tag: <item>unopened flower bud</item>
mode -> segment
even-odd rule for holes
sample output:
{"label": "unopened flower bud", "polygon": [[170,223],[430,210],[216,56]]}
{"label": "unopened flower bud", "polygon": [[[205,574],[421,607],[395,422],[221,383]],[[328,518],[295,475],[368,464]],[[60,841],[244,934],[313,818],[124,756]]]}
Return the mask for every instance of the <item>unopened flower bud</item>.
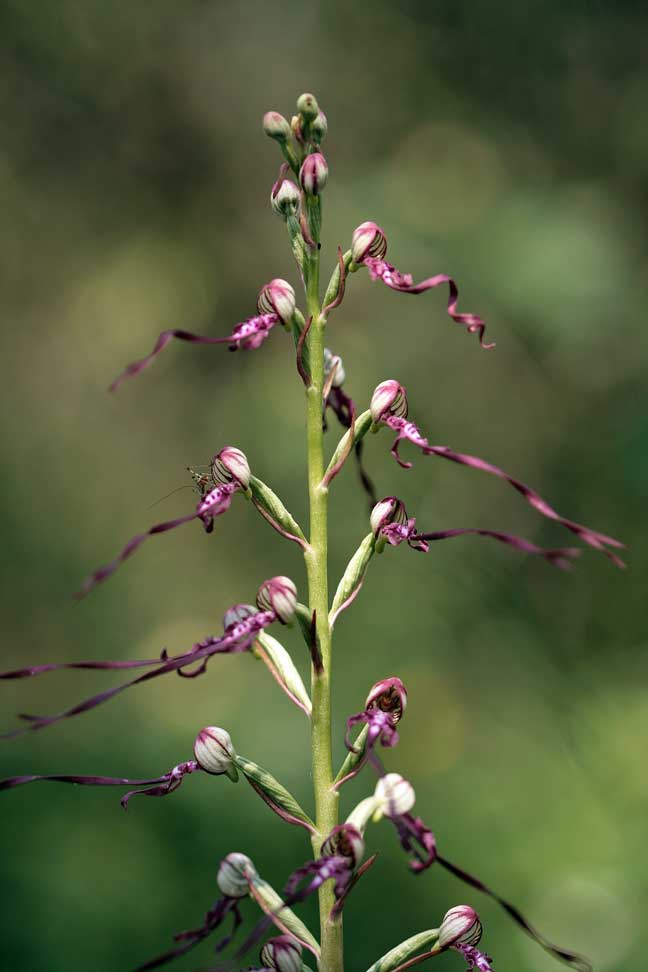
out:
{"label": "unopened flower bud", "polygon": [[411,783],[396,773],[390,773],[380,778],[374,793],[377,804],[377,808],[373,819],[379,819],[383,815],[391,818],[403,815],[411,810],[415,803],[415,793]]}
{"label": "unopened flower bud", "polygon": [[354,869],[364,857],[365,845],[361,832],[354,826],[347,822],[334,828],[321,846],[321,856],[340,856],[349,860]]}
{"label": "unopened flower bud", "polygon": [[439,930],[438,946],[444,948],[461,944],[474,946],[478,944],[482,936],[482,926],[478,915],[473,908],[467,905],[462,905],[451,908],[445,915]]}
{"label": "unopened flower bud", "polygon": [[370,405],[371,414],[374,423],[378,423],[385,414],[389,414],[404,418],[407,417],[408,405],[405,389],[393,378],[380,383],[374,391]]}
{"label": "unopened flower bud", "polygon": [[260,587],[257,594],[256,603],[260,610],[273,610],[282,624],[290,623],[295,614],[297,603],[297,590],[295,584],[290,578],[283,576],[276,576],[264,582]]}
{"label": "unopened flower bud", "polygon": [[397,497],[386,497],[378,502],[373,508],[370,515],[370,523],[373,534],[377,537],[383,527],[390,523],[406,524],[407,520],[407,513],[404,504]]}
{"label": "unopened flower bud", "polygon": [[251,473],[247,458],[241,450],[235,447],[226,446],[213,458],[211,468],[212,478],[217,485],[229,483],[235,480],[245,491],[249,486]]}
{"label": "unopened flower bud", "polygon": [[271,195],[271,205],[274,212],[281,217],[286,218],[294,216],[299,212],[301,201],[301,196],[298,188],[290,179],[281,179],[273,188]]}
{"label": "unopened flower bud", "polygon": [[229,608],[225,613],[223,617],[223,627],[225,632],[246,619],[258,613],[258,609],[254,606],[249,604],[238,604]]}
{"label": "unopened flower bud", "polygon": [[239,852],[232,852],[223,859],[219,867],[217,878],[217,884],[222,893],[228,897],[235,898],[242,898],[247,896],[249,892],[249,882],[258,876],[253,863],[249,857]]}
{"label": "unopened flower bud", "polygon": [[285,117],[276,111],[268,111],[263,118],[263,129],[268,136],[280,142],[286,142],[291,136],[291,128],[289,123]]}
{"label": "unopened flower bud", "polygon": [[196,738],[194,745],[194,756],[202,770],[212,775],[220,775],[227,774],[235,783],[238,779],[238,774],[234,761],[236,754],[229,733],[225,730],[219,727],[210,726],[202,729]]}
{"label": "unopened flower bud", "polygon": [[374,221],[366,221],[358,226],[353,232],[351,244],[352,256],[354,263],[359,264],[367,257],[383,259],[387,251],[387,240],[383,231]]}
{"label": "unopened flower bud", "polygon": [[260,289],[257,301],[257,307],[259,314],[266,314],[275,313],[284,324],[290,324],[294,314],[296,303],[295,292],[292,286],[286,281],[277,277]]}
{"label": "unopened flower bud", "polygon": [[309,93],[304,93],[297,99],[297,109],[304,119],[312,122],[319,115],[319,107],[315,96]]}
{"label": "unopened flower bud", "polygon": [[296,940],[289,936],[283,935],[270,939],[263,947],[260,954],[262,966],[281,972],[302,972],[302,947]]}
{"label": "unopened flower bud", "polygon": [[341,357],[333,353],[329,348],[324,348],[324,375],[327,379],[335,367],[335,373],[330,387],[338,388],[342,386],[345,380],[346,376]]}
{"label": "unopened flower bud", "polygon": [[310,131],[312,141],[319,146],[326,136],[328,129],[327,119],[324,113],[320,110],[316,118],[311,122]]}
{"label": "unopened flower bud", "polygon": [[407,703],[407,691],[402,681],[397,677],[391,677],[380,681],[373,686],[366,699],[365,707],[366,711],[378,710],[390,714],[394,726],[400,721]]}
{"label": "unopened flower bud", "polygon": [[328,167],[324,156],[320,153],[314,153],[307,156],[300,170],[299,177],[300,184],[305,192],[311,196],[317,196],[324,188],[326,184],[328,176]]}

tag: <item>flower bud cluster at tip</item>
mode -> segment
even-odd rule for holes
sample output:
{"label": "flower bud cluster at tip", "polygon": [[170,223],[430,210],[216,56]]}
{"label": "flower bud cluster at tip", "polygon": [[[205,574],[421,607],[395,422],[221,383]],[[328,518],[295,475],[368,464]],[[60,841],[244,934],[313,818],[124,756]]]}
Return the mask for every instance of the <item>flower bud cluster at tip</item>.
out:
{"label": "flower bud cluster at tip", "polygon": [[460,905],[452,908],[445,915],[439,930],[438,946],[442,949],[461,944],[474,946],[478,944],[482,936],[482,926],[478,915],[473,908],[467,905]]}
{"label": "flower bud cluster at tip", "polygon": [[210,726],[201,730],[196,738],[194,745],[194,756],[201,769],[212,775],[220,775],[227,774],[234,782],[239,778],[234,761],[237,756],[230,736],[227,731],[219,727]]}
{"label": "flower bud cluster at tip", "polygon": [[269,314],[273,313],[286,325],[290,324],[295,313],[296,305],[295,291],[291,284],[280,278],[276,278],[261,288],[257,300],[257,309],[260,314]]}
{"label": "flower bud cluster at tip", "polygon": [[380,778],[374,792],[374,796],[376,803],[376,809],[373,820],[378,820],[383,816],[390,818],[397,817],[409,812],[415,804],[415,792],[410,782],[397,773],[390,773]]}
{"label": "flower bud cluster at tip", "polygon": [[396,497],[391,496],[380,500],[373,508],[370,515],[370,524],[373,535],[378,537],[382,528],[391,523],[405,524],[407,521],[407,513],[404,504]]}
{"label": "flower bud cluster at tip", "polygon": [[226,446],[213,458],[211,466],[212,479],[216,485],[223,485],[235,481],[244,491],[249,488],[251,472],[247,458],[241,450],[232,446]]}
{"label": "flower bud cluster at tip", "polygon": [[302,945],[291,937],[286,935],[282,935],[271,939],[265,943],[260,953],[260,959],[263,967],[281,972],[302,972]]}
{"label": "flower bud cluster at tip", "polygon": [[404,684],[400,678],[394,676],[381,680],[374,685],[368,694],[365,705],[365,711],[378,710],[389,714],[393,725],[397,724],[401,719],[407,704],[407,691]]}
{"label": "flower bud cluster at tip", "polygon": [[253,863],[247,855],[237,852],[232,852],[223,859],[220,864],[217,877],[217,884],[223,894],[231,898],[242,898],[247,896],[249,892],[249,881],[254,880],[258,875]]}
{"label": "flower bud cluster at tip", "polygon": [[394,415],[401,418],[406,418],[408,413],[408,404],[406,392],[403,386],[394,379],[389,379],[380,383],[374,390],[370,405],[371,416],[374,423],[378,424],[385,415]]}
{"label": "flower bud cluster at tip", "polygon": [[365,842],[359,829],[351,823],[347,822],[333,828],[331,832],[321,846],[321,853],[323,857],[337,856],[348,859],[354,869],[361,862],[365,852]]}
{"label": "flower bud cluster at tip", "polygon": [[328,166],[326,160],[322,154],[318,152],[307,155],[302,165],[299,174],[299,178],[300,184],[305,193],[310,196],[318,196],[325,187],[328,176]]}
{"label": "flower bud cluster at tip", "polygon": [[260,587],[257,594],[256,601],[258,608],[263,611],[274,611],[279,621],[283,624],[291,623],[295,615],[297,604],[297,590],[293,581],[285,576],[276,576],[264,582]]}
{"label": "flower bud cluster at tip", "polygon": [[383,259],[387,251],[387,240],[384,232],[375,222],[367,221],[358,226],[352,234],[351,251],[354,264],[360,265],[367,256],[378,259]]}

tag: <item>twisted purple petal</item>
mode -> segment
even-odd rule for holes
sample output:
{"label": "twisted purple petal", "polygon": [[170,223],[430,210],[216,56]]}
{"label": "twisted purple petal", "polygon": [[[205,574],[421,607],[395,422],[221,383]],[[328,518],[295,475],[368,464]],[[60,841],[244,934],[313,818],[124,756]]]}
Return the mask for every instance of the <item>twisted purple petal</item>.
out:
{"label": "twisted purple petal", "polygon": [[485,323],[479,316],[471,313],[461,313],[457,311],[458,297],[458,288],[454,279],[445,274],[438,274],[414,285],[411,274],[403,274],[392,265],[383,260],[367,255],[362,261],[369,271],[372,280],[380,280],[390,288],[397,291],[416,295],[445,283],[448,283],[449,293],[447,307],[447,312],[453,321],[465,327],[469,333],[478,333],[480,344],[483,349],[492,349],[496,344],[484,342]]}
{"label": "twisted purple petal", "polygon": [[247,350],[256,349],[266,340],[270,331],[279,320],[276,314],[265,314],[252,317],[236,325],[231,334],[225,337],[212,337],[197,335],[181,329],[172,329],[162,332],[159,336],[151,353],[143,358],[131,363],[109,386],[109,391],[114,392],[126,379],[136,376],[148,367],[173,339],[200,344],[230,344],[230,350],[236,350],[240,348]]}
{"label": "twisted purple petal", "polygon": [[461,954],[467,962],[467,970],[476,970],[476,972],[494,972],[491,958],[472,945],[461,943],[450,947]]}
{"label": "twisted purple petal", "polygon": [[419,873],[431,866],[438,857],[436,850],[436,842],[434,834],[420,818],[407,813],[390,818],[396,827],[402,847],[408,853],[412,855],[409,867],[415,873]]}
{"label": "twisted purple petal", "polygon": [[441,856],[437,854],[438,863],[451,873],[472,887],[484,893],[500,905],[503,909],[534,941],[555,958],[566,963],[579,972],[592,972],[592,965],[585,957],[574,952],[553,944],[540,933],[525,917],[518,908],[502,898],[477,878]]}
{"label": "twisted purple petal", "polygon": [[176,656],[168,656],[159,667],[140,676],[91,697],[64,711],[50,716],[39,716],[23,714],[19,717],[31,723],[27,727],[3,733],[0,738],[12,738],[30,731],[36,731],[64,719],[83,713],[111,699],[130,687],[183,668],[198,661],[207,660],[217,653],[237,653],[247,650],[253,642],[258,632],[276,620],[276,615],[271,611],[265,611],[248,617],[230,627],[225,635],[218,638],[209,638],[193,646],[191,650]]}
{"label": "twisted purple petal", "polygon": [[351,740],[351,731],[357,725],[365,723],[369,726],[364,746],[359,760],[351,770],[334,784],[334,789],[338,789],[346,782],[358,775],[370,758],[373,750],[379,740],[382,747],[393,748],[399,741],[398,733],[394,727],[390,714],[378,709],[370,709],[348,717],[344,741],[348,750],[357,755],[359,751]]}
{"label": "twisted purple petal", "polygon": [[135,536],[129,541],[115,559],[107,565],[99,568],[85,581],[81,590],[76,596],[80,598],[86,595],[115,572],[149,537],[167,532],[179,526],[197,519],[201,520],[209,532],[212,528],[215,517],[225,512],[231,504],[232,496],[235,491],[240,488],[239,484],[233,482],[216,486],[201,498],[194,513],[179,518],[154,525],[145,532]]}
{"label": "twisted purple petal", "polygon": [[183,943],[137,967],[136,972],[146,972],[151,969],[157,968],[185,954],[206,938],[222,924],[223,920],[231,913],[233,917],[233,926],[230,934],[218,942],[215,950],[220,951],[228,945],[243,920],[236,899],[223,897],[206,913],[204,924],[196,929],[182,932],[174,936],[174,940]]}
{"label": "twisted purple petal", "polygon": [[436,541],[468,534],[490,537],[504,544],[526,553],[541,556],[548,562],[561,569],[571,569],[572,565],[569,558],[579,557],[581,552],[578,548],[543,548],[519,536],[492,530],[472,528],[460,528],[421,534],[417,534],[418,539],[426,541]]}
{"label": "twisted purple petal", "polygon": [[618,567],[625,567],[624,562],[611,551],[607,550],[606,545],[622,549],[625,545],[620,541],[563,517],[554,509],[531,487],[513,477],[500,468],[478,457],[459,453],[445,446],[431,445],[414,424],[403,418],[391,415],[386,415],[380,420],[398,434],[392,448],[392,453],[401,466],[408,469],[412,463],[405,463],[398,454],[398,445],[403,438],[418,447],[425,455],[432,455],[488,473],[506,481],[525,498],[528,503],[542,515],[557,522],[578,536],[582,541],[603,553]]}

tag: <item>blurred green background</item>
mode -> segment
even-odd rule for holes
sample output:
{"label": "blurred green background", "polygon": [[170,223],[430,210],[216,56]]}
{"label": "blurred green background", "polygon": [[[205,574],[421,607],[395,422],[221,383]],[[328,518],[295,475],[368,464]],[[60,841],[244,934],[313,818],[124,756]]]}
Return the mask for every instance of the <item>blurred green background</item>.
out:
{"label": "blurred green background", "polygon": [[[79,605],[70,598],[82,578],[142,527],[192,509],[189,490],[148,506],[186,480],[185,465],[205,462],[225,443],[237,444],[298,517],[306,516],[303,397],[289,340],[279,331],[255,354],[173,345],[147,374],[109,398],[107,383],[170,325],[219,335],[253,312],[257,288],[274,275],[299,283],[281,224],[267,204],[279,159],[259,120],[270,107],[290,116],[300,91],[314,90],[330,122],[322,273],[362,219],[376,219],[388,232],[390,258],[419,277],[446,270],[461,282],[460,309],[481,313],[498,348],[489,354],[444,315],[445,293],[405,299],[357,274],[331,323],[329,345],[345,359],[348,391],[363,408],[378,380],[395,376],[409,388],[412,417],[437,441],[490,458],[537,487],[561,512],[629,541],[631,570],[622,572],[588,549],[571,575],[474,537],[435,546],[427,557],[391,549],[373,565],[365,591],[338,626],[335,665],[336,754],[343,757],[343,726],[375,680],[398,672],[411,690],[399,747],[385,761],[416,783],[418,811],[435,830],[441,851],[519,904],[550,938],[591,955],[600,972],[640,968],[646,947],[646,770],[645,551],[640,538],[648,480],[648,344],[645,331],[648,66],[643,62],[646,10],[639,2],[354,2],[252,3],[3,0],[0,6],[0,273],[4,326],[2,527],[3,668],[51,660],[136,657],[181,649],[219,627],[223,610],[251,598],[264,577],[286,572],[305,585],[299,555],[238,500],[210,538],[193,525],[152,541],[105,586]],[[116,792],[42,784],[2,795],[2,965],[17,972],[126,971],[167,947],[172,933],[197,924],[216,895],[216,864],[231,849],[246,851],[276,887],[310,855],[307,839],[272,815],[246,785],[193,777],[169,800],[139,800],[124,815]],[[262,665],[245,656],[217,659],[203,680],[161,679],[73,721],[2,745],[2,773],[51,772],[152,776],[190,756],[193,736],[205,723],[227,726],[239,751],[267,766],[310,807],[307,721],[281,694]],[[498,972],[547,972],[555,966],[497,908],[437,868],[411,877],[390,825],[369,831],[379,861],[346,906],[348,970],[359,972],[401,939],[436,923],[449,906],[468,901],[480,911]],[[385,433],[369,441],[365,456],[381,495],[399,494],[422,528],[477,526],[514,530],[546,546],[570,543],[573,537],[533,513],[505,484],[460,467],[419,458],[408,474],[391,462]],[[4,727],[21,711],[55,711],[113,683],[111,674],[72,672],[0,686]],[[334,583],[366,529],[366,507],[351,466],[332,490],[331,578]],[[187,970],[211,963],[208,943],[176,965]],[[369,775],[347,787],[345,810],[374,785]],[[283,638],[306,673],[305,649],[295,631]],[[437,965],[459,969],[460,957],[447,955]]]}

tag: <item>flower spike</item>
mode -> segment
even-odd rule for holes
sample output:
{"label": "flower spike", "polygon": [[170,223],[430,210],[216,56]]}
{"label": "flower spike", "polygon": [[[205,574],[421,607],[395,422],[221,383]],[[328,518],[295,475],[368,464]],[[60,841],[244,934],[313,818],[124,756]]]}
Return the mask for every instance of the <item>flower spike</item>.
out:
{"label": "flower spike", "polygon": [[397,397],[393,400],[398,403],[400,414],[394,412],[395,406],[388,401],[389,396],[380,390],[387,386],[396,386],[405,396],[405,390],[395,381],[381,383],[376,390],[372,399],[372,417],[376,425],[384,425],[397,433],[391,450],[392,454],[401,467],[410,468],[412,464],[401,459],[398,450],[401,440],[409,441],[427,455],[432,455],[488,473],[504,480],[523,496],[527,503],[544,516],[555,521],[578,536],[583,542],[603,553],[618,567],[625,567],[624,562],[606,547],[621,548],[625,546],[622,542],[563,517],[531,487],[507,473],[500,468],[478,457],[456,452],[447,446],[431,445],[413,422],[407,420],[407,401],[403,404]]}

